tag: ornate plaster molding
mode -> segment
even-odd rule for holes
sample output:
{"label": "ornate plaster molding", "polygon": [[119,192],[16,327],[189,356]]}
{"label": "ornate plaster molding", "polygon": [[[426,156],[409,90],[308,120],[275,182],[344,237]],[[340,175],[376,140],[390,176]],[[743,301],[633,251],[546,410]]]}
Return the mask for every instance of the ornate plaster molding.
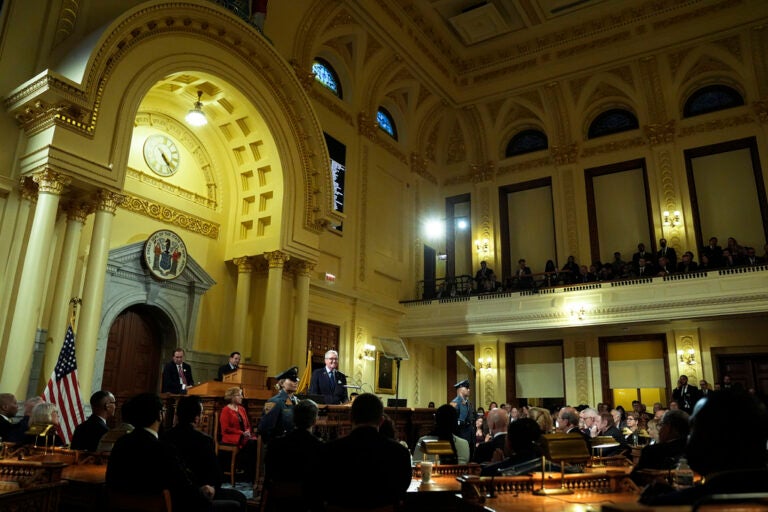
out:
{"label": "ornate plaster molding", "polygon": [[134,196],[126,193],[126,200],[120,205],[123,209],[175,226],[188,231],[202,235],[215,240],[219,237],[220,225],[201,218],[142,197]]}

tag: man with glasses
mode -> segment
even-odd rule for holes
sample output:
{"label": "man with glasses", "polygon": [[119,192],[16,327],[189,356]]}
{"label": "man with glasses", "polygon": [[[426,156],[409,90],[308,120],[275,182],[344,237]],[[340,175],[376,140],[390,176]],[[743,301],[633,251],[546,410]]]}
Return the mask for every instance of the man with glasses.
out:
{"label": "man with glasses", "polygon": [[599,429],[597,422],[598,414],[596,410],[592,408],[586,408],[581,411],[579,415],[581,433],[587,438],[597,437]]}
{"label": "man with glasses", "polygon": [[83,450],[92,452],[96,452],[100,440],[108,431],[108,427],[107,422],[110,417],[114,416],[116,408],[116,400],[113,394],[108,391],[102,390],[94,393],[90,398],[90,402],[92,413],[88,419],[76,427],[71,443],[71,448],[75,450]]}
{"label": "man with glasses", "polygon": [[324,367],[314,370],[311,376],[309,390],[309,395],[322,395],[326,404],[342,404],[348,401],[346,376],[338,370],[338,353],[334,350],[328,350],[325,355],[325,363]]}

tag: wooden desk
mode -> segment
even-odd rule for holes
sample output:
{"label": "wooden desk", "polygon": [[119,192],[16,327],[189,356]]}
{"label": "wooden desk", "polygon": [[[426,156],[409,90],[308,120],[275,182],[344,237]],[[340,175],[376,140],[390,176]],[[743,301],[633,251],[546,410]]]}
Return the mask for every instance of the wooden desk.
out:
{"label": "wooden desk", "polygon": [[59,512],[83,512],[90,511],[97,512],[105,509],[106,501],[106,486],[105,482],[106,464],[73,464],[63,469],[62,479],[68,483],[62,494]]}

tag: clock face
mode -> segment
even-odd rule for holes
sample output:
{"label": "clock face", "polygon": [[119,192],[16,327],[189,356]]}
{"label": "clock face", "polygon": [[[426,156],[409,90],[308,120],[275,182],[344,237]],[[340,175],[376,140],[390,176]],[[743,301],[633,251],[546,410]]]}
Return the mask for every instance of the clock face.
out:
{"label": "clock face", "polygon": [[150,169],[160,176],[167,177],[172,175],[178,170],[180,157],[179,151],[175,143],[168,136],[157,134],[148,137],[144,143],[143,152],[144,158]]}

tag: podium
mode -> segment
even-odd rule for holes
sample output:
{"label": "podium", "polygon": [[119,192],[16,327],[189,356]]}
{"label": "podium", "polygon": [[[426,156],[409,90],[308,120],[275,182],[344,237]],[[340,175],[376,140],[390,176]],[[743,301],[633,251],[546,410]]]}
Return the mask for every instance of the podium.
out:
{"label": "podium", "polygon": [[237,370],[222,377],[224,383],[235,384],[241,384],[246,387],[257,389],[266,389],[266,380],[267,366],[255,364],[240,364]]}

